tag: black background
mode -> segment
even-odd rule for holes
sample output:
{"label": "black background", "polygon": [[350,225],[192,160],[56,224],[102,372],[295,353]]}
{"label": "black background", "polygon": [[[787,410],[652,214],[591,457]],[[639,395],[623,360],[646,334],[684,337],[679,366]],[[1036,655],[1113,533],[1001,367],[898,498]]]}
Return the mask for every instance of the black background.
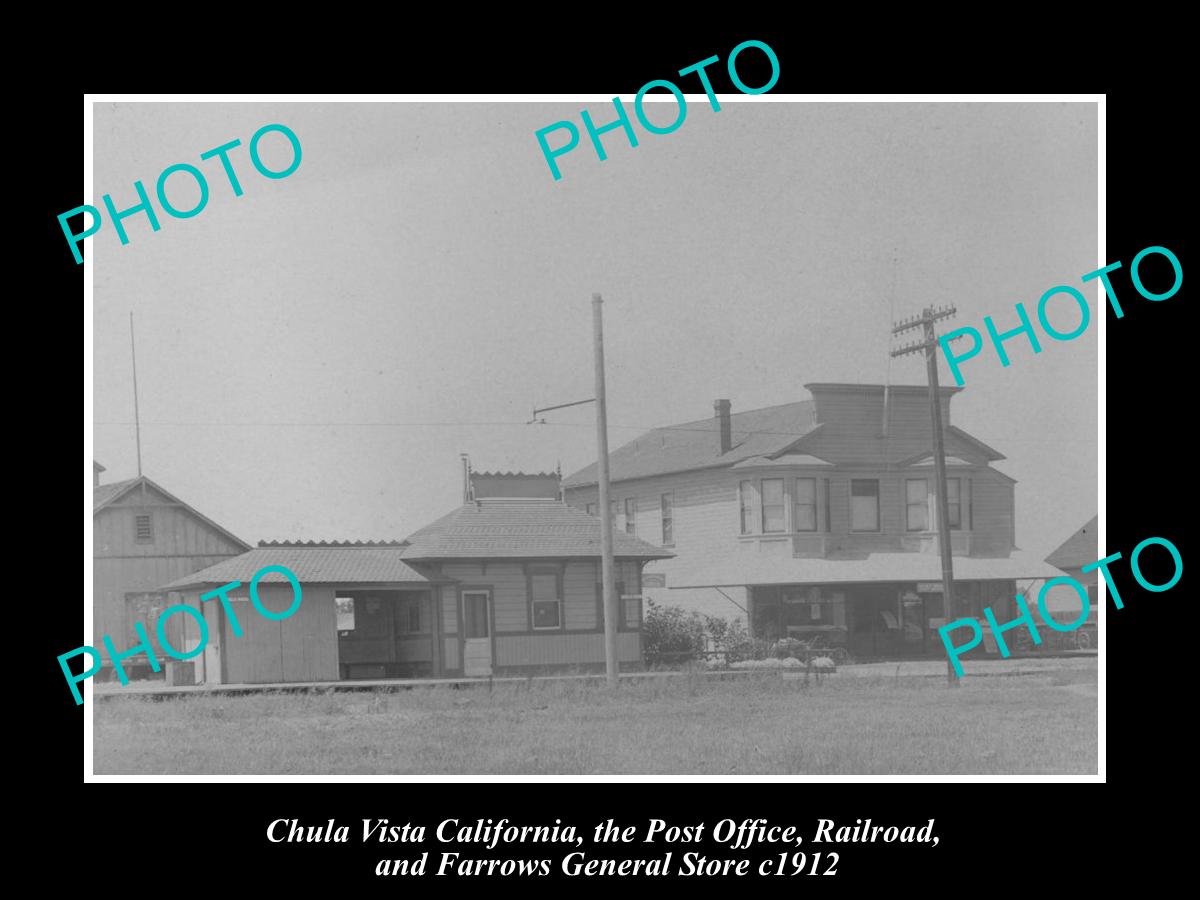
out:
{"label": "black background", "polygon": [[[72,588],[52,584],[53,600],[24,587],[21,642],[25,690],[19,693],[39,780],[56,802],[37,804],[44,834],[75,831],[82,870],[161,889],[316,887],[320,882],[392,892],[508,887],[483,880],[374,878],[374,861],[454,848],[435,844],[269,844],[265,826],[279,817],[350,825],[353,837],[367,816],[434,826],[443,819],[505,818],[526,824],[573,823],[585,837],[605,818],[641,827],[653,816],[678,824],[761,817],[811,832],[817,818],[919,825],[934,817],[940,846],[870,844],[837,846],[841,858],[836,878],[772,879],[785,890],[845,884],[899,888],[1080,887],[1104,876],[1110,844],[1127,854],[1157,828],[1139,817],[1173,796],[1191,753],[1175,730],[1188,697],[1184,654],[1171,650],[1189,632],[1186,577],[1169,593],[1149,594],[1135,584],[1124,560],[1113,567],[1126,606],[1108,609],[1106,784],[986,783],[473,784],[463,783],[83,785],[82,708],[75,708],[55,657],[80,642],[79,603]],[[1152,534],[1172,540],[1187,561],[1184,518],[1190,506],[1191,379],[1185,379],[1187,287],[1161,304],[1144,300],[1132,289],[1127,268],[1135,253],[1152,244],[1171,248],[1188,271],[1183,229],[1185,143],[1175,135],[1181,102],[1167,90],[1109,92],[1107,108],[1107,259],[1125,263],[1113,276],[1126,316],[1107,318],[1107,553],[1128,552]],[[810,33],[753,31],[655,40],[630,29],[619,36],[548,43],[531,39],[525,48],[409,40],[388,58],[365,55],[333,83],[322,65],[319,77],[298,63],[286,82],[250,76],[187,78],[165,85],[94,83],[93,90],[243,91],[247,90],[444,92],[599,93],[629,97],[644,83],[715,54],[723,61],[709,70],[716,92],[732,92],[722,65],[730,49],[746,37],[765,40],[779,56],[782,77],[771,93],[827,91],[1105,90],[1105,76],[1074,83],[958,83],[956,72],[902,84],[889,72],[813,66]],[[36,176],[17,186],[29,191],[17,243],[40,261],[15,303],[14,334],[24,375],[13,414],[32,424],[56,417],[45,396],[58,382],[33,376],[62,354],[51,322],[35,323],[59,302],[79,302],[83,278],[55,221],[58,213],[80,204],[82,93],[66,91],[40,98],[29,114],[40,130],[31,154]],[[624,852],[644,858],[696,849],[722,856],[714,846],[632,844]],[[746,84],[763,84],[769,72],[752,50],[738,59]],[[1143,570],[1152,581],[1165,581],[1170,570],[1159,547],[1145,556]],[[52,437],[31,427],[23,448],[50,446]],[[508,852],[513,858],[556,856],[544,847]],[[36,556],[52,574],[61,567],[49,550]],[[521,891],[551,880],[527,878],[511,884]],[[699,90],[692,76],[678,80],[686,92]],[[53,467],[55,483],[65,483],[63,468]],[[60,878],[84,877],[64,865]],[[621,856],[616,844],[596,855]],[[196,364],[220,365],[219,354]]]}

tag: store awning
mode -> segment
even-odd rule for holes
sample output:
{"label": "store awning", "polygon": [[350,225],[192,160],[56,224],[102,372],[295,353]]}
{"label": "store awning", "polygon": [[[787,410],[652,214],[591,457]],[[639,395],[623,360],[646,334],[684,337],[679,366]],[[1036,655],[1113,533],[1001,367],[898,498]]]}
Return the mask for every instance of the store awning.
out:
{"label": "store awning", "polygon": [[[708,587],[887,582],[941,582],[940,558],[937,554],[909,552],[873,553],[862,559],[831,559],[757,555],[712,562],[669,575],[667,584],[673,589]],[[1061,576],[1061,571],[1030,554],[1018,552],[1004,558],[953,557],[953,573],[955,580],[993,580],[1051,578]]]}

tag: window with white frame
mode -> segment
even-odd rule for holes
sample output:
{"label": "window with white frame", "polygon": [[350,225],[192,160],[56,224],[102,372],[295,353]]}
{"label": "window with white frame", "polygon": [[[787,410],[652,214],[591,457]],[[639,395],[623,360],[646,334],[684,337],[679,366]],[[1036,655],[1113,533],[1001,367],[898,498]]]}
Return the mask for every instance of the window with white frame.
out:
{"label": "window with white frame", "polygon": [[624,504],[625,512],[625,530],[628,535],[636,535],[636,524],[637,502],[636,498],[625,498]]}
{"label": "window with white frame", "polygon": [[795,531],[804,532],[817,530],[817,503],[816,478],[797,478],[795,483],[793,527]]}
{"label": "window with white frame", "polygon": [[587,503],[585,509],[587,515],[593,516],[597,515],[597,503]]}
{"label": "window with white frame", "polygon": [[785,513],[784,479],[762,479],[761,484],[762,530],[763,534],[774,533],[780,533],[786,531]]}
{"label": "window with white frame", "polygon": [[961,482],[960,478],[947,478],[947,487],[948,523],[950,529],[961,529],[962,525]]}
{"label": "window with white frame", "polygon": [[556,572],[535,572],[530,575],[530,597],[532,613],[532,625],[535,630],[550,629],[558,629],[562,627],[562,603],[559,591],[559,578]]}
{"label": "window with white frame", "polygon": [[851,479],[851,502],[850,507],[852,531],[880,531],[879,508],[879,481],[875,479]]}
{"label": "window with white frame", "polygon": [[928,483],[927,479],[906,479],[906,531],[929,531],[929,510]]}
{"label": "window with white frame", "polygon": [[739,485],[740,523],[741,534],[745,535],[753,533],[754,525],[753,482],[748,480],[742,480]]}
{"label": "window with white frame", "polygon": [[662,544],[665,546],[673,546],[674,542],[673,531],[673,492],[669,492],[661,495]]}

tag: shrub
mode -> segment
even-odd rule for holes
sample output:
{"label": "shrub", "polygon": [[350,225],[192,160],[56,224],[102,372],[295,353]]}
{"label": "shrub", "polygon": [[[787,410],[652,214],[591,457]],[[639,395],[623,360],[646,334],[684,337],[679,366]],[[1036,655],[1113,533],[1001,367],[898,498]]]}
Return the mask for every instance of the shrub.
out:
{"label": "shrub", "polygon": [[730,664],[751,660],[763,660],[768,654],[769,646],[768,642],[751,637],[741,620],[730,621],[719,617],[707,616],[705,620],[706,628],[714,643],[714,648],[724,652],[726,662]]}
{"label": "shrub", "polygon": [[680,607],[660,605],[648,599],[643,625],[643,645],[645,654],[652,658],[669,654],[671,660],[688,660],[705,649],[705,622],[696,612],[684,610]]}

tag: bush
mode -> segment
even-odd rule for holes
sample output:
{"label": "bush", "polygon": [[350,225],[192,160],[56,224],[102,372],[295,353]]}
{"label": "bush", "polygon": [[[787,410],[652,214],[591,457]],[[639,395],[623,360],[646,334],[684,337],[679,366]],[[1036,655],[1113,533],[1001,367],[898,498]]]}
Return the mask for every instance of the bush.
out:
{"label": "bush", "polygon": [[692,659],[705,648],[705,622],[695,611],[686,611],[680,607],[660,605],[648,599],[643,624],[643,646],[645,654],[650,658],[669,655],[670,661]]}
{"label": "bush", "polygon": [[711,648],[723,654],[723,663],[715,661],[709,667],[748,661],[759,661],[772,657],[785,658],[795,655],[791,652],[779,653],[770,641],[752,638],[741,620],[733,620],[712,616],[706,616],[675,606],[665,606],[648,599],[643,628],[643,645],[645,655],[649,662],[680,663],[695,659],[711,644]]}
{"label": "bush", "polygon": [[714,648],[724,652],[726,662],[731,664],[749,660],[762,660],[768,655],[769,646],[767,642],[751,637],[741,620],[730,621],[719,617],[707,616],[705,620],[706,628],[714,643]]}

